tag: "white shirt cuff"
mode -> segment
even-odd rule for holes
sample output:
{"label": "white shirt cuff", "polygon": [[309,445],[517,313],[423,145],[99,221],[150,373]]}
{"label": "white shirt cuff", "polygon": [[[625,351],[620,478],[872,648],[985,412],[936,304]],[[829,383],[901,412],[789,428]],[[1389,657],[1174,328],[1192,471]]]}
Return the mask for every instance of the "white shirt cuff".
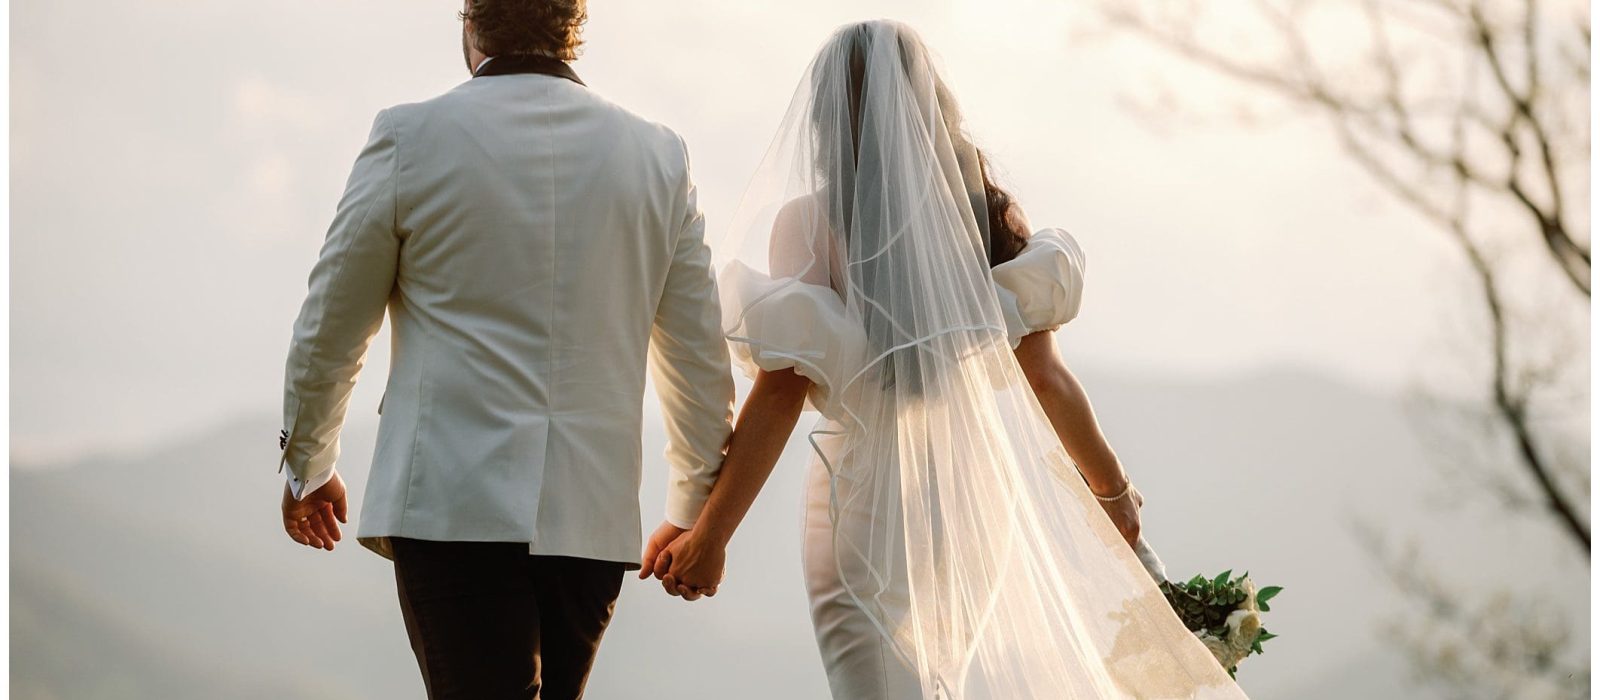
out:
{"label": "white shirt cuff", "polygon": [[335,469],[330,468],[305,480],[298,479],[292,472],[286,474],[291,495],[298,501],[304,500],[305,496],[315,492],[330,481],[335,473]]}
{"label": "white shirt cuff", "polygon": [[680,517],[675,517],[669,514],[665,519],[668,523],[678,528],[685,530],[690,530],[694,528],[697,522],[698,518],[690,519],[686,520]]}
{"label": "white shirt cuff", "polygon": [[692,529],[698,522],[709,498],[709,488],[703,493],[694,493],[688,488],[680,488],[669,492],[665,510],[665,520],[672,525],[684,529]]}

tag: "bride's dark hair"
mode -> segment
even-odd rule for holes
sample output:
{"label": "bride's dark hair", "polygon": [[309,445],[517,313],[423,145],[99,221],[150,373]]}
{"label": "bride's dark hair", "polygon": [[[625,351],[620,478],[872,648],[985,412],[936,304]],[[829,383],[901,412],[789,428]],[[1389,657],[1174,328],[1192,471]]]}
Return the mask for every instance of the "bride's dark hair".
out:
{"label": "bride's dark hair", "polygon": [[[980,149],[975,148],[979,156],[986,203],[988,243],[988,264],[992,267],[1014,259],[1025,247],[1029,233],[1025,228],[1025,221],[1012,195],[994,182],[991,172],[991,164],[987,154]],[[967,138],[964,133],[959,138]]]}
{"label": "bride's dark hair", "polygon": [[[992,267],[1014,259],[1025,246],[1028,235],[1023,217],[1014,197],[994,181],[991,162],[986,153],[974,144],[966,130],[957,101],[941,77],[933,73],[935,95],[944,125],[958,154],[973,153],[977,155],[977,163],[962,164],[964,168],[975,166],[982,182],[983,201],[972,200],[974,214],[982,207],[983,214],[977,222],[983,234],[988,266]],[[860,106],[865,85],[866,58],[873,41],[871,30],[875,23],[864,22],[846,28],[850,43],[848,62],[848,95],[853,158],[858,154],[862,127]],[[829,209],[847,219],[835,223],[848,236],[851,206],[836,206]],[[833,183],[834,196],[850,197],[855,183]],[[910,59],[907,35],[896,33],[902,62]],[[824,159],[833,154],[818,154]],[[909,74],[911,66],[904,66]]]}

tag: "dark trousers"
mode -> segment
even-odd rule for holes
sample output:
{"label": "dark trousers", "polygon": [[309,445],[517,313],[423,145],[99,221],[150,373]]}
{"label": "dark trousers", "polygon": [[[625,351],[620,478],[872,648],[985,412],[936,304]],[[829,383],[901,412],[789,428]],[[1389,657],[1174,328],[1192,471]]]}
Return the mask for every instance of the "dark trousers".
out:
{"label": "dark trousers", "polygon": [[500,699],[577,700],[581,695],[620,590],[624,569],[623,563],[566,557],[529,555],[527,543],[481,542],[441,542],[392,537],[398,595],[405,624],[430,700],[496,700]]}

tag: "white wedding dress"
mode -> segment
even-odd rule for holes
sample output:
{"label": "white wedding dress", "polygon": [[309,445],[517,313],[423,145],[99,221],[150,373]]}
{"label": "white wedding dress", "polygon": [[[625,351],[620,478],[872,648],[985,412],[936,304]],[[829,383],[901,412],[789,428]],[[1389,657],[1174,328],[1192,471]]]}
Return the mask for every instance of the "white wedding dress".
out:
{"label": "white wedding dress", "polygon": [[1053,228],[1034,233],[1018,257],[989,268],[991,245],[979,157],[961,130],[959,112],[919,38],[903,24],[872,22],[844,27],[829,40],[808,70],[777,139],[738,211],[728,243],[718,249],[725,331],[735,360],[749,373],[792,369],[813,382],[807,401],[822,417],[808,435],[814,452],[806,493],[805,571],[818,643],[835,700],[945,700],[1241,698],[1245,695],[1179,620],[1076,472],[1011,352],[1022,335],[1058,327],[1076,316],[1082,298],[1084,255],[1072,236]]}
{"label": "white wedding dress", "polygon": [[[761,352],[744,343],[733,344],[735,362],[752,378],[760,371],[793,369],[813,381],[809,404],[824,415],[816,428],[818,448],[807,471],[803,540],[804,572],[819,646],[834,697],[895,700],[923,698],[917,674],[897,657],[851,595],[851,589],[872,586],[871,575],[858,559],[835,552],[835,529],[843,531],[845,541],[869,537],[876,520],[873,509],[843,486],[838,500],[849,505],[839,511],[837,526],[830,507],[833,495],[828,462],[844,473],[855,470],[843,453],[845,425],[829,399],[830,384],[859,362],[866,344],[860,324],[850,320],[839,297],[830,288],[797,284],[778,291],[747,324],[768,348],[783,347],[795,352]],[[1015,259],[994,268],[995,293],[1003,311],[1012,347],[1027,333],[1055,330],[1076,316],[1082,299],[1084,256],[1076,240],[1057,228],[1034,233],[1024,251]],[[725,272],[722,285],[729,298],[742,302],[770,292],[780,284],[743,266]],[[903,542],[896,536],[892,548],[903,551]]]}

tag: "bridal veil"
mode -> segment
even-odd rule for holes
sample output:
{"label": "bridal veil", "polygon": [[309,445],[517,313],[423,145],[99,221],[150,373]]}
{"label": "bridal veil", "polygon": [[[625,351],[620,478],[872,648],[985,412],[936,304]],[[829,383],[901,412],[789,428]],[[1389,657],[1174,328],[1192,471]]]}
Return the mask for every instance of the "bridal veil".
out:
{"label": "bridal veil", "polygon": [[978,152],[962,132],[960,112],[921,40],[903,24],[880,21],[845,26],[828,40],[809,68],[718,253],[726,332],[735,355],[750,367],[791,366],[814,382],[811,402],[825,417],[810,437],[828,468],[831,511],[870,511],[866,526],[834,529],[837,564],[853,598],[901,660],[919,675],[923,698],[1016,700],[1022,698],[1243,698],[1243,693],[1178,619],[1076,472],[1012,354],[1005,318],[988,262],[990,242]]}

